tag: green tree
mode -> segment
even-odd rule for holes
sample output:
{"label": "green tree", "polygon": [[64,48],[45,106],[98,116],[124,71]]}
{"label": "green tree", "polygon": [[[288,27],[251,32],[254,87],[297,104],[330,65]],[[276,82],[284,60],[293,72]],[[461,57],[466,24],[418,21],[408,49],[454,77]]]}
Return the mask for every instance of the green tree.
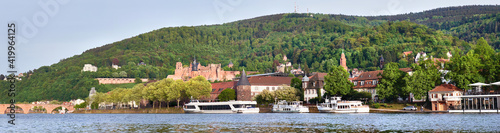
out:
{"label": "green tree", "polygon": [[296,77],[294,78],[293,79],[292,77],[290,86],[296,89],[297,91],[297,96],[299,96],[301,101],[303,101],[304,97],[304,91],[302,87],[302,83],[301,79],[300,79]]}
{"label": "green tree", "polygon": [[197,76],[197,77],[190,79],[187,83],[186,95],[189,97],[194,97],[192,98],[198,99],[202,97],[209,97],[210,95],[211,90],[211,86],[210,82],[206,80],[203,76]]}
{"label": "green tree", "polygon": [[279,89],[273,92],[275,97],[279,100],[294,101],[295,101],[299,100],[300,96],[297,96],[298,91],[295,88],[286,86],[281,86],[281,89]]}
{"label": "green tree", "polygon": [[451,79],[456,85],[459,88],[467,90],[471,89],[472,88],[468,85],[470,84],[478,82],[484,82],[484,78],[481,76],[479,72],[480,68],[480,60],[474,55],[474,51],[469,51],[466,55],[462,56],[456,52],[452,58],[450,63],[447,63],[446,68],[446,69],[451,71],[446,75],[446,77]]}
{"label": "green tree", "polygon": [[181,80],[175,80],[171,87],[168,88],[171,90],[167,91],[170,93],[167,93],[169,100],[176,100],[177,102],[177,106],[179,106],[179,101],[180,103],[181,98],[186,97],[186,94],[185,94],[187,87],[185,82]]}
{"label": "green tree", "polygon": [[138,77],[135,78],[135,83],[142,83],[142,80]]}
{"label": "green tree", "polygon": [[412,65],[412,69],[413,71],[412,75],[407,74],[403,79],[406,84],[403,88],[403,93],[408,93],[406,94],[412,93],[415,99],[421,99],[427,96],[428,96],[428,91],[432,90],[435,86],[440,84],[441,82],[440,78],[441,74],[437,68],[432,60],[424,60],[426,61],[421,61],[419,65],[415,64]]}
{"label": "green tree", "polygon": [[393,101],[397,99],[399,97],[405,97],[402,95],[409,95],[407,94],[403,94],[402,89],[403,88],[405,84],[403,78],[406,74],[406,73],[400,70],[398,64],[394,62],[392,62],[385,65],[383,73],[379,83],[376,88],[377,93],[380,99],[385,99],[389,101]]}
{"label": "green tree", "polygon": [[257,101],[258,104],[264,104],[266,105],[270,103],[273,103],[275,99],[275,95],[274,93],[269,91],[270,90],[263,90],[261,93],[254,97],[254,100]]}
{"label": "green tree", "polygon": [[234,89],[228,88],[224,90],[223,90],[218,97],[218,98],[220,101],[224,101],[235,100],[236,98],[236,94]]}
{"label": "green tree", "polygon": [[479,58],[480,62],[480,74],[485,78],[485,82],[494,82],[498,81],[496,76],[499,74],[495,74],[497,69],[498,69],[498,60],[495,60],[495,52],[494,50],[487,42],[482,36],[477,42],[476,47],[474,51],[475,56]]}
{"label": "green tree", "polygon": [[343,96],[349,94],[354,86],[353,83],[348,80],[349,76],[348,72],[342,67],[340,66],[333,66],[330,70],[330,72],[324,77],[324,81],[325,83],[324,88],[327,94],[331,96],[335,95],[339,95]]}

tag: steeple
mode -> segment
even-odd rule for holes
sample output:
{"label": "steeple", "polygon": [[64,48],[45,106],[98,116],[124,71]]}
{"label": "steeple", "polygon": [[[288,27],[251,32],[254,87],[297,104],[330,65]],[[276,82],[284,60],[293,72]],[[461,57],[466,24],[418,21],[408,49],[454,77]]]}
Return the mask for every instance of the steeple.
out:
{"label": "steeple", "polygon": [[243,70],[243,71],[241,75],[241,77],[237,84],[237,86],[244,85],[250,85],[250,84],[246,75],[246,73],[244,69]]}
{"label": "steeple", "polygon": [[348,71],[348,67],[346,65],[346,60],[344,52],[344,50],[342,50],[342,52],[340,60],[340,65],[347,71]]}

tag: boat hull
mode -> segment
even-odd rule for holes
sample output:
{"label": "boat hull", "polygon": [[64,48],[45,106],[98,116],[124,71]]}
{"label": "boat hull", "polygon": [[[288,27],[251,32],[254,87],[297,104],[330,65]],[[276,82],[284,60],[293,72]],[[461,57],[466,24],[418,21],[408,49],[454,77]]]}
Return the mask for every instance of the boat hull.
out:
{"label": "boat hull", "polygon": [[369,108],[361,108],[345,109],[338,109],[326,108],[318,107],[318,111],[321,113],[369,113]]}

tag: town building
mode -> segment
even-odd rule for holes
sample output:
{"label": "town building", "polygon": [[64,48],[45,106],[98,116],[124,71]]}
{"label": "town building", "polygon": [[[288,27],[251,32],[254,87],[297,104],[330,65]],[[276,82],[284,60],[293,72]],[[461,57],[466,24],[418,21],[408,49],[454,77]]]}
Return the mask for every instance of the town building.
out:
{"label": "town building", "polygon": [[[312,76],[308,77],[309,76],[304,76],[302,79],[302,87],[304,91],[304,101],[307,102],[312,99],[317,97],[321,97],[326,92],[324,89],[325,82],[324,81],[324,77],[329,73],[314,73]],[[319,95],[318,93],[319,90]]]}
{"label": "town building", "polygon": [[225,82],[213,83],[211,84],[212,88],[212,91],[210,93],[210,98],[206,99],[201,99],[204,100],[215,101],[219,99],[218,97],[223,90],[224,92],[224,90],[229,88],[230,89],[235,89],[236,87],[237,81],[228,81],[230,82]]}
{"label": "town building", "polygon": [[[224,87],[228,87],[235,83],[237,84],[232,88],[236,90],[236,100],[243,101],[250,101],[254,99],[252,98],[259,94],[263,91],[266,90],[273,91],[281,89],[285,86],[290,86],[291,80],[293,77],[268,76],[253,76],[251,77],[247,76],[245,71],[243,71],[243,72],[240,79],[236,82],[230,83],[224,84],[226,85],[214,83],[216,85],[220,85]],[[216,88],[212,87],[213,91],[219,91],[220,87]],[[223,88],[221,91],[224,90]]]}
{"label": "town building", "polygon": [[170,79],[178,80],[180,79],[186,81],[190,79],[201,75],[202,76],[206,78],[208,80],[214,82],[212,81],[219,80],[217,81],[232,80],[237,76],[235,75],[242,74],[238,71],[225,71],[221,68],[221,64],[208,64],[207,66],[203,66],[194,59],[192,63],[191,63],[189,67],[183,67],[182,63],[180,62],[176,62],[176,67],[174,75],[168,75],[167,78],[172,78]]}
{"label": "town building", "polygon": [[451,84],[444,84],[437,86],[428,92],[428,95],[432,104],[432,111],[445,111],[457,105],[460,105],[461,101],[461,98],[455,97],[446,97],[449,96],[462,96],[463,94],[463,90]]}
{"label": "town building", "polygon": [[82,70],[84,72],[88,71],[91,72],[96,72],[97,71],[97,67],[92,65],[93,64],[85,64]]}
{"label": "town building", "polygon": [[74,99],[70,101],[72,105],[78,105],[85,102],[84,100],[80,99]]}
{"label": "town building", "polygon": [[[382,78],[383,70],[378,70],[376,71],[369,71],[361,73],[360,76],[348,79],[354,84],[354,85],[353,89],[359,92],[368,92],[372,94],[372,101],[373,99],[376,103],[378,100],[378,98],[376,89],[378,82],[379,84],[379,79],[381,79]],[[410,75],[412,75],[412,69],[410,68],[400,68],[400,70],[409,74]]]}
{"label": "town building", "polygon": [[114,64],[112,64],[112,68],[117,69],[118,69],[122,67]]}
{"label": "town building", "polygon": [[232,61],[230,61],[229,65],[228,63],[228,68],[232,68],[233,66],[234,65]]}
{"label": "town building", "polygon": [[276,67],[277,72],[284,73],[288,70],[289,71],[291,71],[293,68],[292,64],[290,63],[292,62],[288,62],[288,60],[285,54],[283,57],[283,61],[286,63],[281,63],[277,66]]}

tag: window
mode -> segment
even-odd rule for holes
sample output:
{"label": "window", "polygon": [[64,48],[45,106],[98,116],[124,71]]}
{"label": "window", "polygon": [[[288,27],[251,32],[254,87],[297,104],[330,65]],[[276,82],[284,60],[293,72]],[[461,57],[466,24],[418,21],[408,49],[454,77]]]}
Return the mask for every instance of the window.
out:
{"label": "window", "polygon": [[267,90],[269,90],[269,87],[266,87]]}
{"label": "window", "polygon": [[360,84],[362,87],[364,85],[364,81],[361,81]]}
{"label": "window", "polygon": [[357,86],[357,82],[355,80],[354,85],[355,86]]}
{"label": "window", "polygon": [[315,87],[315,82],[313,82],[313,87]]}
{"label": "window", "polygon": [[212,93],[213,92],[217,89],[212,89]]}
{"label": "window", "polygon": [[273,92],[275,89],[275,87],[272,87]]}
{"label": "window", "polygon": [[373,80],[372,83],[374,85],[378,84],[377,83],[377,80]]}

